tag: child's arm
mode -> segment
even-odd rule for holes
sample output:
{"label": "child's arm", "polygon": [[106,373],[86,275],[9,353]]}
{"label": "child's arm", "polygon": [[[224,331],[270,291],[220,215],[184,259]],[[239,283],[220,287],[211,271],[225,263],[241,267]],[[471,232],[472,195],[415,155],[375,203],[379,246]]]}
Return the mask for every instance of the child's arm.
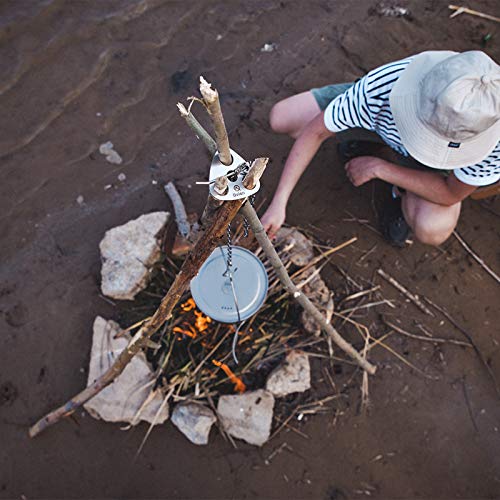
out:
{"label": "child's arm", "polygon": [[280,178],[277,189],[270,205],[264,214],[261,221],[265,229],[272,239],[285,220],[286,208],[289,198],[300,177],[307,167],[323,142],[326,138],[336,135],[327,129],[324,124],[324,113],[321,112],[306,126],[296,140],[291,150],[287,159]]}
{"label": "child's arm", "polygon": [[431,202],[445,206],[451,206],[461,201],[474,192],[477,187],[466,184],[457,179],[453,173],[446,177],[431,171],[421,171],[403,167],[379,158],[366,156],[354,158],[346,164],[346,171],[349,178],[355,186],[359,186],[372,179],[377,178],[407,190]]}

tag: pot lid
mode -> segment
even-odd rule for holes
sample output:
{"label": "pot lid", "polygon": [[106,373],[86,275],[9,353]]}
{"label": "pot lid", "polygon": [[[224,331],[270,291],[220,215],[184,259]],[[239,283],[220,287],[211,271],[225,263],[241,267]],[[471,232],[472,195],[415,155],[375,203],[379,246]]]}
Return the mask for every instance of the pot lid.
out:
{"label": "pot lid", "polygon": [[[191,282],[191,294],[198,308],[206,315],[217,321],[227,323],[234,323],[238,321],[238,315],[229,275],[224,276],[227,266],[227,245],[215,249],[202,266],[198,274]],[[247,319],[257,312],[265,300],[268,287],[268,276],[263,264],[253,253],[241,247],[232,246],[232,264],[233,283],[241,321]]]}

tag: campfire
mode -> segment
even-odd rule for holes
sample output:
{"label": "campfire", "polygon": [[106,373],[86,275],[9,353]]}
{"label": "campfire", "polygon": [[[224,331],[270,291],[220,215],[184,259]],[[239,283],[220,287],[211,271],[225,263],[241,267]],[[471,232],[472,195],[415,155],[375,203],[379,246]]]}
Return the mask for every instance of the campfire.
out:
{"label": "campfire", "polygon": [[[264,231],[253,205],[253,196],[257,191],[269,158],[259,158],[249,163],[230,148],[217,92],[201,76],[200,89],[203,100],[192,98],[189,109],[178,103],[179,112],[213,156],[208,180],[209,194],[197,234],[186,213],[179,195],[165,186],[174,206],[178,231],[177,238],[188,254],[179,267],[169,258],[157,239],[169,218],[168,212],[146,214],[133,221],[108,231],[100,245],[103,262],[102,293],[113,298],[131,300],[142,290],[134,305],[123,312],[120,323],[132,325],[121,331],[117,323],[97,317],[94,323],[94,336],[87,388],[30,427],[32,438],[82,405],[101,417],[96,398],[109,410],[118,407],[120,415],[112,415],[114,421],[128,421],[134,426],[145,412],[151,426],[168,418],[170,403],[175,404],[171,421],[195,443],[206,444],[211,425],[217,421],[223,435],[243,439],[252,444],[261,445],[269,439],[274,414],[277,433],[297,411],[299,415],[325,410],[325,404],[341,397],[332,381],[335,393],[311,402],[299,402],[283,420],[273,408],[287,397],[310,389],[310,356],[335,360],[333,342],[346,355],[363,370],[363,388],[367,389],[368,375],[376,373],[376,366],[367,360],[371,335],[361,324],[356,328],[365,344],[361,353],[342,337],[332,325],[333,296],[319,274],[330,254],[354,242],[354,238],[333,248],[316,245],[297,230],[282,229],[274,246]],[[213,123],[217,141],[213,140],[189,111],[196,100],[203,103]],[[237,246],[239,241],[246,240],[248,229],[252,230],[253,253]],[[247,276],[234,280],[236,255],[245,255],[238,276],[245,270]],[[233,233],[231,225],[238,213],[244,218],[238,232]],[[123,395],[135,401],[124,419]],[[221,246],[223,233],[227,234],[225,255]],[[137,247],[122,242],[140,241]],[[216,299],[215,303],[201,304],[208,299]],[[242,287],[237,295],[235,282]],[[347,316],[346,322],[358,324]]]}

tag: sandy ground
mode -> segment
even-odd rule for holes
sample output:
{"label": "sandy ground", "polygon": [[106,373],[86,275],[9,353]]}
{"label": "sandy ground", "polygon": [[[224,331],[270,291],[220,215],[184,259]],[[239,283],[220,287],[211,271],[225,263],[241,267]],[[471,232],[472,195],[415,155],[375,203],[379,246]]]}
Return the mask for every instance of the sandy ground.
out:
{"label": "sandy ground", "polygon": [[[473,350],[450,345],[437,347],[393,335],[387,344],[429,376],[424,377],[384,350],[374,348],[372,357],[381,367],[370,383],[371,409],[366,415],[358,412],[360,374],[352,372],[352,403],[334,423],[332,416],[310,418],[299,426],[308,439],[290,431],[258,450],[242,444],[236,451],[217,434],[209,447],[196,448],[168,424],[155,431],[137,461],[132,460],[147,427],[125,432],[79,413],[31,441],[26,434],[29,424],[85,386],[93,318],[98,314],[113,318],[117,311],[99,296],[99,242],[106,230],[149,211],[170,208],[161,188],[162,181],[175,180],[190,210],[200,210],[205,198],[204,188],[188,187],[206,176],[207,156],[178,116],[175,103],[194,93],[199,74],[214,82],[220,91],[232,145],[246,157],[269,156],[274,160],[266,175],[262,196],[271,196],[291,140],[271,134],[266,117],[275,100],[312,87],[356,78],[377,65],[427,49],[479,50],[483,35],[494,34],[486,50],[499,61],[499,26],[464,15],[449,21],[446,0],[401,1],[414,13],[411,20],[380,17],[369,12],[376,2],[339,0],[223,2],[196,1],[58,1],[32,2],[25,0],[0,2],[0,153],[1,157],[0,206],[1,267],[0,272],[0,497],[229,498],[259,497],[340,499],[369,496],[381,498],[496,498],[500,496],[500,407],[493,383]],[[347,182],[332,143],[325,144],[294,194],[287,221],[311,229],[334,244],[356,235],[359,241],[334,257],[334,262],[362,283],[381,265],[416,292],[435,300],[469,331],[495,374],[500,379],[498,287],[452,238],[438,250],[416,244],[402,251],[389,247],[368,226],[352,221],[351,214],[376,226],[370,185],[357,190]],[[493,200],[486,203],[465,202],[459,232],[494,269],[499,270],[499,204]],[[391,314],[414,332],[416,322],[423,322],[435,335],[462,338],[441,316],[430,320],[383,282],[384,295],[397,301],[396,311],[383,306],[377,311]],[[98,152],[99,144],[111,140],[125,160],[120,166],[108,164]],[[480,0],[469,6],[498,15],[498,4],[493,0]],[[263,460],[285,441],[292,449],[277,455],[268,467]],[[363,319],[379,334],[385,330],[375,313]],[[338,274],[329,273],[330,284],[339,292],[344,286]],[[260,51],[266,42],[278,44],[273,52]],[[125,172],[124,183],[116,177]]]}

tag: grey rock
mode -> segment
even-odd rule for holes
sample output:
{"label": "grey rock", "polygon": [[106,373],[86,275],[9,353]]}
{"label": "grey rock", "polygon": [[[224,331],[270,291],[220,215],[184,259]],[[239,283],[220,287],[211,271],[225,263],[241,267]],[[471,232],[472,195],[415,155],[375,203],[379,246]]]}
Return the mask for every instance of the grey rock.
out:
{"label": "grey rock", "polygon": [[[87,402],[84,406],[92,417],[111,422],[127,422],[134,426],[142,420],[152,423],[160,424],[166,421],[169,415],[168,404],[163,405],[164,397],[161,392],[157,391],[151,396],[151,384],[154,374],[147,362],[144,354],[140,351],[129,363],[121,374],[108,386]],[[129,335],[114,339],[115,335],[123,329],[116,322],[96,316],[93,327],[93,339],[88,378],[88,386],[92,383],[109,368],[116,358],[128,345],[130,339]]]}
{"label": "grey rock", "polygon": [[122,300],[132,300],[136,294],[147,286],[150,274],[149,269],[161,258],[161,251],[157,237],[165,226],[170,216],[169,212],[155,212],[141,216],[122,225],[108,230],[100,244],[100,250],[103,263],[101,271],[102,280],[101,287],[103,295]]}
{"label": "grey rock", "polygon": [[311,385],[309,356],[304,351],[291,351],[286,357],[284,363],[276,368],[269,376],[266,383],[266,389],[276,397],[282,397],[292,393],[303,392],[310,389]]}
{"label": "grey rock", "polygon": [[292,228],[281,228],[277,234],[277,243],[284,254],[282,258],[290,260],[294,264],[301,267],[309,263],[314,257],[313,244],[306,236],[296,229]]}
{"label": "grey rock", "polygon": [[254,445],[261,446],[269,439],[270,435],[273,414],[274,402],[274,396],[266,390],[261,389],[254,391],[237,395],[224,395],[219,398],[217,410],[220,421],[225,431],[232,436],[243,440]]}
{"label": "grey rock", "polygon": [[[313,266],[303,272],[300,277],[302,282],[306,282],[302,289],[303,292],[323,315],[328,323],[330,323],[334,311],[333,292],[329,289],[324,281],[319,274],[319,269]],[[309,333],[319,335],[321,331],[321,328],[314,318],[305,309],[300,316],[305,330]]]}
{"label": "grey rock", "polygon": [[193,403],[179,403],[174,409],[172,413],[171,420],[174,425],[193,443],[199,445],[208,445],[209,435],[212,425],[216,422],[216,418],[213,412],[207,407],[201,404]]}

